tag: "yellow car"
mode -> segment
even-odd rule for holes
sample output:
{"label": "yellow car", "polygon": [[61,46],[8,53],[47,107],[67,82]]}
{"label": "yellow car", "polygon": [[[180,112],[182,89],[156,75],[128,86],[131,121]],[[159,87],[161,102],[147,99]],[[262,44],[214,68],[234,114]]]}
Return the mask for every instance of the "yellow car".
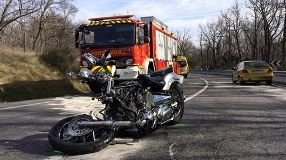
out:
{"label": "yellow car", "polygon": [[176,61],[177,63],[180,67],[180,73],[178,74],[185,76],[183,77],[187,78],[189,72],[189,68],[188,64],[187,59],[185,56],[179,55],[181,56],[177,56]]}
{"label": "yellow car", "polygon": [[273,75],[273,70],[266,62],[257,60],[255,61],[246,61],[240,62],[237,66],[237,67],[232,68],[233,72],[232,75],[232,79],[233,83],[237,83],[237,81],[240,85],[245,83],[246,82],[265,82],[269,85],[273,84],[272,83]]}

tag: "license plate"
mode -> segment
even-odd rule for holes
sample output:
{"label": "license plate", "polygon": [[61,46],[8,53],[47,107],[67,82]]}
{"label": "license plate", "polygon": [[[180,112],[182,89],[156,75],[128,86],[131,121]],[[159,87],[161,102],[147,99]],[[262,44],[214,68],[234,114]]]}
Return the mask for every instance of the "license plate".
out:
{"label": "license plate", "polygon": [[123,73],[125,76],[130,75],[133,73],[131,72],[125,72]]}
{"label": "license plate", "polygon": [[253,70],[252,73],[259,74],[265,73],[265,71],[263,70]]}

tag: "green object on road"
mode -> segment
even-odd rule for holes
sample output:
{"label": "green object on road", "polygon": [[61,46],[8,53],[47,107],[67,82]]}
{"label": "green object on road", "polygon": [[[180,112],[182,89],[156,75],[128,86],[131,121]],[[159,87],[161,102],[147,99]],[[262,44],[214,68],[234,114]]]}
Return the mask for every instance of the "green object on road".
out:
{"label": "green object on road", "polygon": [[173,126],[177,128],[181,128],[185,127],[185,124],[179,123]]}
{"label": "green object on road", "polygon": [[57,151],[55,150],[49,153],[51,154],[48,156],[59,156],[63,155],[63,152]]}

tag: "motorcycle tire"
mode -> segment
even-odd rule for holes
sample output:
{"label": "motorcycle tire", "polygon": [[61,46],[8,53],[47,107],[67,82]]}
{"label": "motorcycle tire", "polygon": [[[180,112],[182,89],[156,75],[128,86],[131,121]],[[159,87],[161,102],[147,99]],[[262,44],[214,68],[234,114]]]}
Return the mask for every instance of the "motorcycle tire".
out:
{"label": "motorcycle tire", "polygon": [[66,141],[63,140],[59,138],[59,135],[63,126],[71,121],[76,117],[88,117],[88,115],[80,115],[78,116],[66,118],[56,123],[51,129],[49,133],[48,138],[50,144],[55,150],[60,151],[66,154],[74,155],[90,153],[98,151],[104,148],[111,142],[114,140],[114,130],[112,129],[106,129],[106,133],[101,137],[95,141],[91,142],[81,143],[73,143]]}
{"label": "motorcycle tire", "polygon": [[184,98],[183,94],[182,85],[177,83],[176,84],[172,84],[170,90],[172,92],[176,95],[176,93],[178,97],[177,101],[179,106],[179,109],[177,113],[175,113],[174,118],[170,123],[171,124],[176,124],[180,122],[183,116],[184,112]]}

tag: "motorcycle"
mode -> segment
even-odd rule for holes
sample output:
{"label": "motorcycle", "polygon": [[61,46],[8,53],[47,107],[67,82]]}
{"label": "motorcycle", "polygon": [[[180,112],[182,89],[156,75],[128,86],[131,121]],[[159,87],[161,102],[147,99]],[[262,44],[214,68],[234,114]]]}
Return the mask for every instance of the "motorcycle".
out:
{"label": "motorcycle", "polygon": [[181,121],[184,111],[184,99],[182,87],[183,77],[174,73],[170,67],[162,70],[156,71],[148,75],[140,74],[136,80],[117,81],[115,77],[116,63],[115,61],[110,60],[110,51],[106,50],[100,60],[89,53],[83,54],[83,60],[87,63],[88,69],[83,69],[77,74],[71,72],[67,74],[70,77],[76,76],[83,82],[88,84],[89,88],[93,91],[94,95],[101,103],[105,104],[105,108],[99,112],[102,116],[96,116],[92,111],[88,114],[79,115],[66,118],[58,122],[50,129],[48,137],[49,142],[54,149],[69,154],[83,154],[98,151],[102,149],[112,142],[118,133],[122,130],[132,129],[136,131],[137,135],[142,136],[153,131],[160,126],[168,124],[175,124]]}

